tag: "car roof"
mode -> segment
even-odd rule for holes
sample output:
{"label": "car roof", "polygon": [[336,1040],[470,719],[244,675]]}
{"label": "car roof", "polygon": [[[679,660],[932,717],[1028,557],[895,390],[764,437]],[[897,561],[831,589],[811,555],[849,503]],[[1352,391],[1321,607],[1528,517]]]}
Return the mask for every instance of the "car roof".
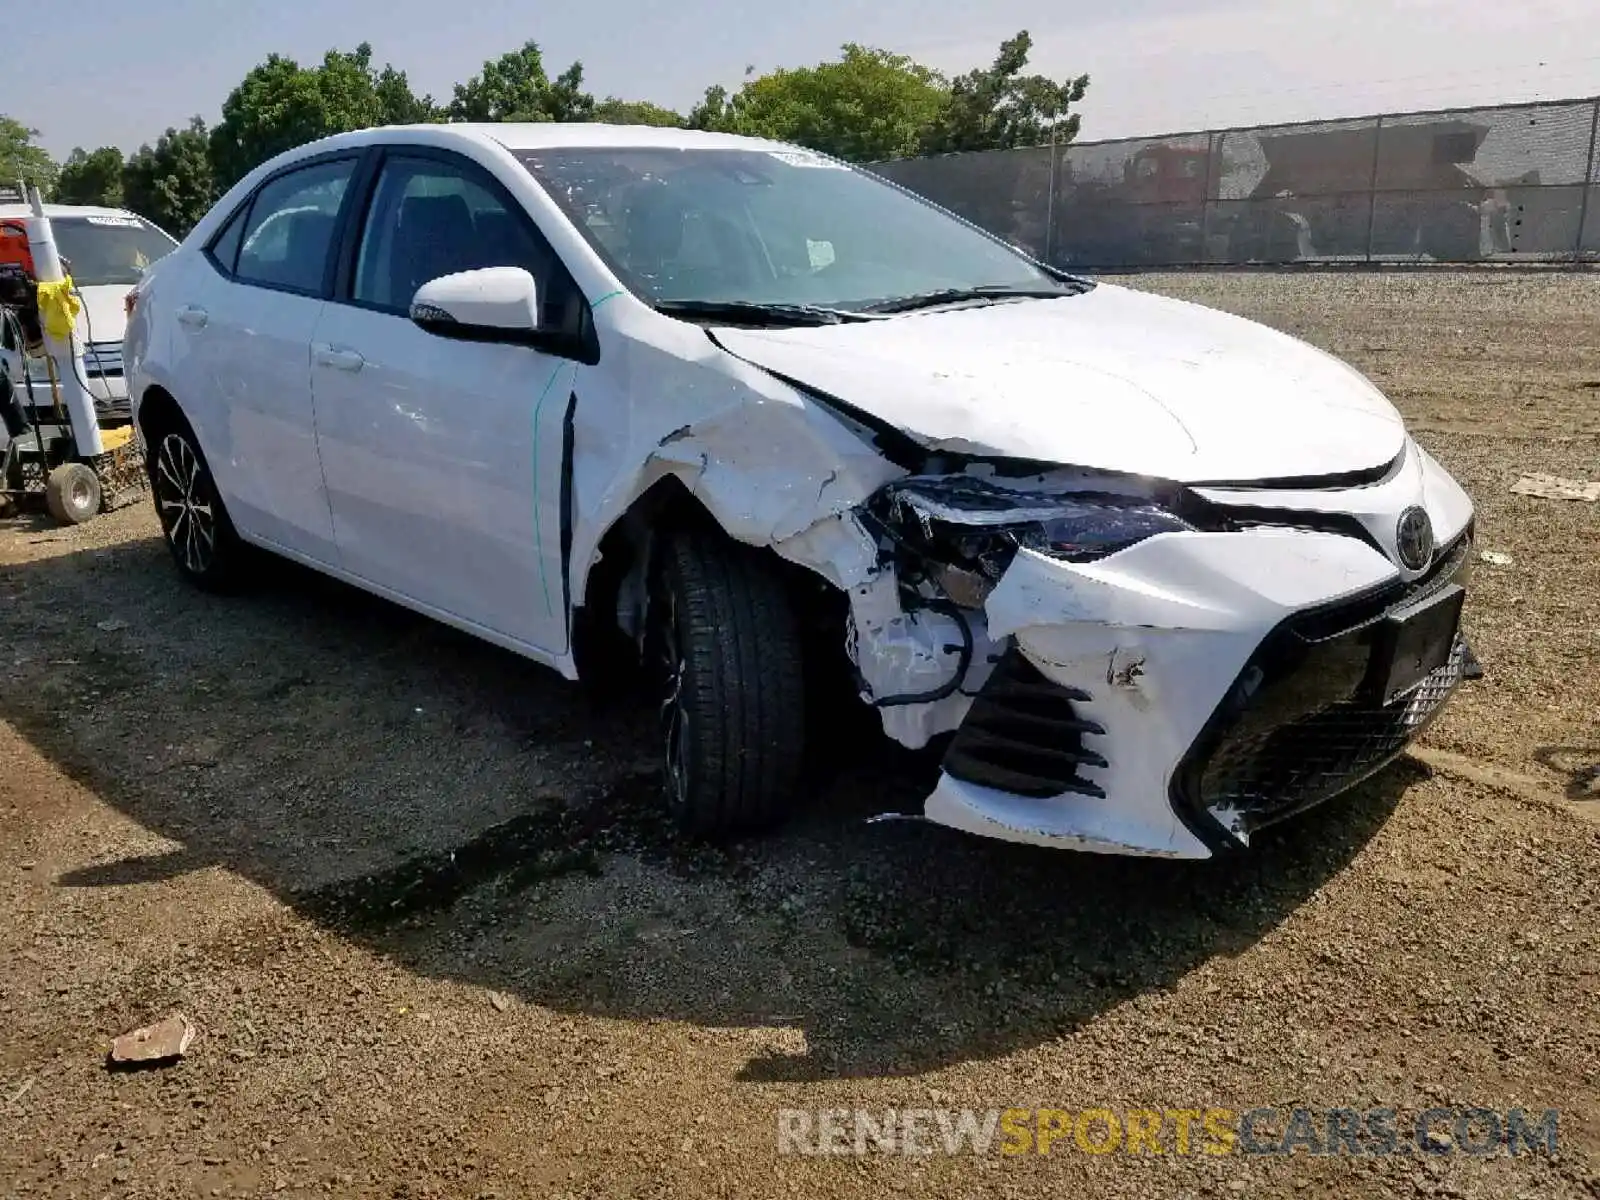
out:
{"label": "car roof", "polygon": [[584,122],[565,123],[521,123],[468,126],[477,135],[496,141],[514,151],[582,146],[587,147],[649,148],[689,150],[793,149],[782,142],[726,133],[642,125],[618,125]]}
{"label": "car roof", "polygon": [[568,148],[753,151],[807,153],[802,147],[770,139],[681,128],[589,122],[509,122],[503,123],[447,122],[377,126],[329,135],[287,150],[261,164],[234,185],[190,232],[190,239],[206,240],[215,232],[227,212],[236,211],[237,199],[260,185],[265,178],[320,155],[360,151],[372,146],[417,144],[437,147],[475,145],[499,153]]}
{"label": "car roof", "polygon": [[496,145],[512,151],[586,147],[692,150],[798,150],[794,145],[763,138],[667,127],[580,122],[475,123],[465,122],[381,126],[339,135],[299,148],[308,152],[312,146],[354,145],[388,141],[411,134],[444,135]]}
{"label": "car roof", "polygon": [[[137,219],[137,215],[127,210],[100,206],[49,204],[44,204],[43,209],[45,216],[52,218],[83,217],[100,217],[133,218]],[[31,207],[25,204],[7,203],[0,205],[0,219],[18,219],[32,216]]]}

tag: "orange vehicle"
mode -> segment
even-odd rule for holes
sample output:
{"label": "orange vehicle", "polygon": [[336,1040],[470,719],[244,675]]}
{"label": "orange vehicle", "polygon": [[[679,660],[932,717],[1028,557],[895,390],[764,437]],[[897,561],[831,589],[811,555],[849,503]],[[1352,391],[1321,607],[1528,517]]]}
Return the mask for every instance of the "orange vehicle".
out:
{"label": "orange vehicle", "polygon": [[19,272],[30,279],[35,275],[26,230],[21,220],[0,220],[0,276]]}
{"label": "orange vehicle", "polygon": [[19,325],[29,347],[37,346],[41,339],[35,295],[36,272],[24,223],[18,219],[0,219],[0,305],[9,309]]}

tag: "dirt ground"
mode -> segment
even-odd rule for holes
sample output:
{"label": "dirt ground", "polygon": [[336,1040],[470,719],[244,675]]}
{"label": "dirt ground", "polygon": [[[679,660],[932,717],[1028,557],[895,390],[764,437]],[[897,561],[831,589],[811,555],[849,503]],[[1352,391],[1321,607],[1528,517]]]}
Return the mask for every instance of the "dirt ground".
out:
{"label": "dirt ground", "polygon": [[[1520,498],[1508,489],[1523,471],[1600,479],[1600,275],[1477,274],[1160,276],[1139,285],[1258,317],[1347,357],[1383,386],[1480,504],[1481,546],[1512,561],[1477,564],[1468,625],[1487,677],[1466,687],[1417,752],[1362,789],[1266,836],[1248,858],[1219,864],[1144,863],[1005,847],[867,815],[916,800],[920,765],[887,753],[820,765],[812,807],[780,835],[719,852],[678,844],[655,813],[655,741],[644,713],[606,707],[551,674],[377,601],[287,567],[256,595],[217,601],[179,583],[145,504],[66,533],[28,516],[0,528],[0,1196],[762,1197],[771,1195],[1600,1197],[1600,504]],[[1279,1156],[1081,1152],[1069,1136],[1047,1154],[780,1156],[780,1109],[1395,1108],[1401,1129],[1429,1107],[1560,1110],[1556,1154]],[[178,1010],[199,1030],[184,1062],[134,1074],[107,1070],[110,1037]]]}

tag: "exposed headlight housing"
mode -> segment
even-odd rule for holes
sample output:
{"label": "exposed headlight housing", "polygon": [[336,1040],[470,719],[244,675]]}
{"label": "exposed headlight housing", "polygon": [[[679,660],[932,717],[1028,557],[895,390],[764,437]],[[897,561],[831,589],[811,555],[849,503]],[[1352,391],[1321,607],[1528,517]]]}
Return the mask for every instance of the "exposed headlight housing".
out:
{"label": "exposed headlight housing", "polygon": [[1119,551],[1160,533],[1190,531],[1193,527],[1175,515],[1148,503],[1104,503],[1098,498],[1062,499],[1060,514],[1027,526],[1018,536],[1019,543],[1030,549],[1074,562],[1091,561]]}
{"label": "exposed headlight housing", "polygon": [[902,530],[911,524],[924,542],[947,542],[960,556],[991,567],[983,573],[998,576],[1019,546],[1068,561],[1081,562],[1102,558],[1160,533],[1192,531],[1194,526],[1147,495],[1092,488],[1055,493],[1015,488],[982,477],[943,476],[902,480],[887,488],[890,515]]}
{"label": "exposed headlight housing", "polygon": [[[956,667],[938,688],[880,697],[866,681],[863,690],[879,708],[933,703],[949,697],[962,685],[979,643],[973,622],[1021,547],[1074,562],[1093,561],[1156,535],[1195,528],[1162,503],[1147,482],[1097,478],[1085,487],[1082,480],[1038,477],[1012,482],[983,475],[920,475],[895,481],[877,491],[862,513],[879,534],[879,550],[892,571],[905,621],[927,653],[955,655]],[[960,639],[938,646],[939,631],[953,626]],[[933,625],[929,613],[943,614],[945,625]]]}

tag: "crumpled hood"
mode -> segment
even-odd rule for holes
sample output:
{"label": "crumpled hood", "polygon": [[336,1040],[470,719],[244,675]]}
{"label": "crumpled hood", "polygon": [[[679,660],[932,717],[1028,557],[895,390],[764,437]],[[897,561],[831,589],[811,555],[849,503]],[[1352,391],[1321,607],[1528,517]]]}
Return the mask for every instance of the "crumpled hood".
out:
{"label": "crumpled hood", "polygon": [[1191,482],[1221,482],[1324,475],[1374,468],[1393,460],[1405,442],[1402,419],[1383,395],[1353,368],[1303,342],[1257,323],[1188,303],[1105,284],[1081,295],[903,315],[881,321],[791,329],[715,329],[716,341],[741,358],[823,392],[895,427],[927,446],[978,455],[1023,458]]}

